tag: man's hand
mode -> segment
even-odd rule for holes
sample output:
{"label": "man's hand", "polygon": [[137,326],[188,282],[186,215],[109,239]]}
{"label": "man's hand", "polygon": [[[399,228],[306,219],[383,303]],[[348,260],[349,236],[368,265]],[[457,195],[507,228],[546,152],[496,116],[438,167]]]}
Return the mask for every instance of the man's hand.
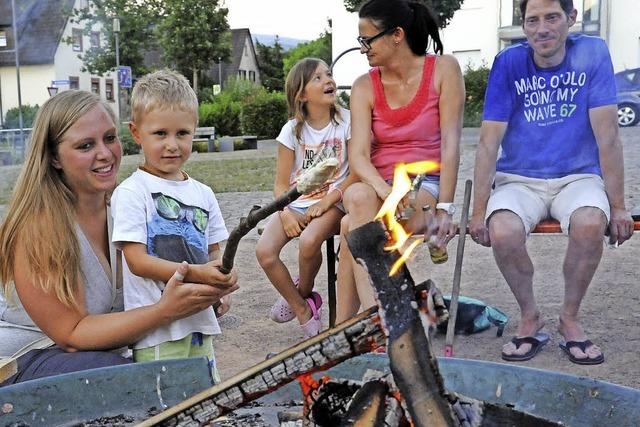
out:
{"label": "man's hand", "polygon": [[488,229],[484,218],[484,214],[478,214],[474,213],[471,218],[469,222],[469,233],[474,241],[479,244],[487,247],[491,246],[490,238]]}
{"label": "man's hand", "polygon": [[616,208],[611,208],[611,217],[608,230],[609,232],[609,244],[616,244],[620,245],[632,236],[634,229],[634,222],[630,214],[626,209]]}

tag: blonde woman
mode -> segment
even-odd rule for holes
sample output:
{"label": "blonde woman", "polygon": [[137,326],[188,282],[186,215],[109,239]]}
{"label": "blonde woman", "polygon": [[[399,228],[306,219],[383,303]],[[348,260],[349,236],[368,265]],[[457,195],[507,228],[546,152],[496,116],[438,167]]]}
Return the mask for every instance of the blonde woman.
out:
{"label": "blonde woman", "polygon": [[[22,313],[22,320],[29,320],[56,344],[52,347],[31,351],[18,358],[18,373],[0,386],[57,374],[131,362],[118,351],[158,327],[200,311],[218,301],[220,297],[236,289],[236,274],[219,275],[218,285],[189,284],[177,286],[181,282],[174,276],[168,283],[162,298],[158,303],[139,309],[122,312],[123,301],[115,267],[117,255],[110,244],[107,208],[107,198],[115,186],[122,153],[115,117],[111,109],[96,96],[85,91],[65,91],[50,99],[41,107],[35,120],[28,154],[18,180],[3,223],[0,227],[0,280],[3,284],[4,306],[13,305],[13,312]],[[0,333],[9,337],[0,342],[16,341],[24,330],[6,321],[0,325]],[[178,271],[184,276],[189,268],[183,264]]]}

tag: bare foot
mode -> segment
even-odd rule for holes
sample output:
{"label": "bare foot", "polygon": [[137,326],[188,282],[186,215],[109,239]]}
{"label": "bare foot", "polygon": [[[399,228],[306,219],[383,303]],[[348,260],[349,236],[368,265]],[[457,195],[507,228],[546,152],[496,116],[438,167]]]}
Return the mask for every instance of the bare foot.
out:
{"label": "bare foot", "polygon": [[[558,332],[564,337],[567,342],[573,341],[580,342],[586,341],[588,339],[577,319],[571,319],[568,317],[563,317],[562,314],[559,318]],[[596,345],[594,344],[586,348],[584,353],[579,347],[574,347],[570,348],[571,354],[577,359],[595,359],[601,357],[603,351]]]}
{"label": "bare foot", "polygon": [[[532,316],[522,316],[517,331],[517,337],[525,337],[534,336],[544,327],[545,323],[541,318],[540,312],[536,311]],[[515,355],[522,355],[528,353],[532,346],[528,343],[522,343],[517,349],[515,344],[510,341],[502,347],[503,354],[508,356]]]}

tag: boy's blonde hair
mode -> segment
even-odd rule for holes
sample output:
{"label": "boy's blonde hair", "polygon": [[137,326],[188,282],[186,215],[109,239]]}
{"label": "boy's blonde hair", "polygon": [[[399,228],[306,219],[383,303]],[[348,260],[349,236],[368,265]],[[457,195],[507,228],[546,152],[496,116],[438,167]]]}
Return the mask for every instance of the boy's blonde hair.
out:
{"label": "boy's blonde hair", "polygon": [[[292,67],[287,76],[285,84],[285,90],[288,106],[289,118],[295,119],[296,123],[294,127],[296,139],[300,139],[303,125],[308,115],[305,104],[301,99],[306,85],[310,81],[313,76],[315,71],[320,64],[323,64],[329,68],[325,62],[318,58],[309,57],[301,59]],[[340,115],[336,104],[332,104],[330,113],[332,122],[336,123]]]}
{"label": "boy's blonde hair", "polygon": [[80,278],[80,251],[76,233],[76,221],[75,210],[76,196],[66,183],[62,171],[53,166],[53,161],[57,158],[59,145],[67,131],[82,117],[97,106],[102,106],[116,126],[117,120],[109,105],[94,94],[85,91],[68,90],[48,99],[39,109],[36,115],[29,143],[29,150],[15,185],[5,218],[0,227],[0,278],[5,296],[10,297],[13,286],[16,245],[21,244],[27,259],[19,261],[26,263],[37,286],[46,292],[54,295],[64,304],[70,307],[78,307],[77,288]]}
{"label": "boy's blonde hair", "polygon": [[133,89],[131,97],[132,117],[132,122],[139,122],[143,115],[155,109],[165,109],[182,111],[194,114],[197,126],[198,116],[198,102],[196,94],[189,84],[188,80],[181,74],[175,71],[168,69],[163,69],[144,76],[138,80]]}

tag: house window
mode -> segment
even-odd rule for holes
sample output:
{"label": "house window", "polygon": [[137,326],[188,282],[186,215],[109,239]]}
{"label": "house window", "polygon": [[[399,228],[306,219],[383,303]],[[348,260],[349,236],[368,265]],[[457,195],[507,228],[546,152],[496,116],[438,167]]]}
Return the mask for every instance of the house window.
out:
{"label": "house window", "polygon": [[600,0],[584,0],[583,7],[584,12],[583,17],[583,22],[600,22]]}
{"label": "house window", "polygon": [[245,70],[238,70],[238,77],[246,80],[247,76],[247,71]]}
{"label": "house window", "polygon": [[255,71],[249,71],[249,80],[253,82],[257,81],[256,80],[256,76]]}
{"label": "house window", "polygon": [[73,30],[72,28],[72,47],[73,51],[78,52],[82,52],[83,50],[83,33],[81,29],[74,28]]}
{"label": "house window", "polygon": [[110,101],[114,101],[114,94],[113,87],[114,89],[113,80],[111,79],[106,79],[105,82],[105,96],[106,100]]}
{"label": "house window", "polygon": [[521,26],[522,24],[522,17],[520,8],[521,0],[513,0],[513,4],[512,25],[515,26]]}
{"label": "house window", "polygon": [[91,78],[91,92],[95,94],[100,95],[100,79],[98,78]]}
{"label": "house window", "polygon": [[69,76],[69,89],[73,89],[78,90],[79,88],[79,77],[77,76]]}
{"label": "house window", "polygon": [[100,46],[100,32],[93,31],[92,33],[91,31],[90,42],[91,48],[99,48]]}
{"label": "house window", "polygon": [[5,30],[0,30],[0,47],[6,47],[7,45],[7,34]]}

